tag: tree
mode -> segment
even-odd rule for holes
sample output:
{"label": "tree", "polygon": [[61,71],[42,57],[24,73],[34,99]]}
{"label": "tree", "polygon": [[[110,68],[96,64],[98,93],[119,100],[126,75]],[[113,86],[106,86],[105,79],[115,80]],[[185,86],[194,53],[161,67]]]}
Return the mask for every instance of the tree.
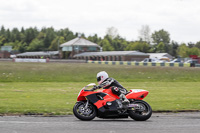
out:
{"label": "tree", "polygon": [[17,50],[22,53],[23,52],[25,52],[27,48],[27,44],[24,42],[19,42],[17,45],[16,51]]}
{"label": "tree", "polygon": [[106,35],[107,35],[113,39],[117,37],[119,34],[118,35],[118,30],[114,27],[109,27],[111,28],[107,28]]}
{"label": "tree", "polygon": [[27,30],[26,28],[24,35],[25,35],[25,39],[24,42],[25,42],[29,45],[32,41],[33,40],[36,38],[38,33],[37,28],[28,28]]}
{"label": "tree", "polygon": [[101,40],[100,36],[99,38],[97,34],[93,35],[95,36],[90,36],[89,35],[88,40],[93,42],[99,44]]}
{"label": "tree", "polygon": [[185,45],[187,44],[184,44],[184,43],[180,45],[177,51],[178,55],[182,57],[188,57],[187,52],[189,48]]}
{"label": "tree", "polygon": [[170,34],[166,31],[162,29],[158,31],[156,31],[152,34],[152,38],[154,43],[159,44],[161,42],[163,42],[165,44],[169,44],[170,40]]}
{"label": "tree", "polygon": [[45,33],[41,31],[41,33],[40,31],[37,37],[37,39],[41,40],[45,39]]}
{"label": "tree", "polygon": [[131,50],[134,50],[147,53],[148,51],[149,53],[150,46],[151,45],[146,42],[140,41],[135,41],[137,42],[130,43],[125,50],[129,50],[127,51]]}
{"label": "tree", "polygon": [[5,33],[6,42],[11,42],[11,33],[9,29],[7,29]]}
{"label": "tree", "polygon": [[101,45],[103,47],[103,51],[113,51],[114,49],[111,45],[107,39],[103,39],[100,43],[100,47]]}
{"label": "tree", "polygon": [[0,35],[5,35],[6,30],[5,30],[4,26],[1,26]]}
{"label": "tree", "polygon": [[195,44],[191,42],[189,42],[188,45],[189,48],[195,47]]}
{"label": "tree", "polygon": [[56,37],[55,33],[53,28],[50,28],[46,29],[45,35],[46,33],[44,40],[44,46],[45,50],[49,50],[48,49],[51,44],[51,43]]}
{"label": "tree", "polygon": [[11,33],[11,41],[13,42],[17,41],[21,41],[21,38],[19,30],[17,28],[13,28],[12,32]]}
{"label": "tree", "polygon": [[200,41],[196,43],[195,47],[199,48],[200,50]]}
{"label": "tree", "polygon": [[187,54],[188,56],[193,55],[198,55],[199,57],[200,53],[200,49],[199,49],[196,47],[191,47],[193,48],[189,48],[187,51]]}
{"label": "tree", "polygon": [[12,46],[12,49],[20,52],[24,52],[26,49],[26,44],[22,42],[16,41],[14,42],[9,42],[4,44],[4,46]]}
{"label": "tree", "polygon": [[55,51],[59,50],[60,46],[60,44],[64,43],[65,41],[64,42],[64,37],[60,36],[62,37],[58,37],[54,39],[51,43],[51,44],[48,49],[51,50]]}
{"label": "tree", "polygon": [[56,32],[57,36],[63,36],[65,41],[68,41],[73,39],[78,36],[78,32],[76,36],[72,31],[71,31],[67,28],[63,29],[62,29],[58,31],[57,30],[57,34]]}
{"label": "tree", "polygon": [[151,31],[149,26],[147,25],[142,25],[142,27],[139,31],[139,40],[146,41],[144,42],[150,43],[152,39],[151,38]]}
{"label": "tree", "polygon": [[[164,47],[164,52],[167,52],[168,54],[169,50],[170,36],[170,34],[166,31],[162,29],[158,31],[156,31],[152,34],[153,44],[154,42],[156,46],[161,42],[163,42],[165,46],[164,45],[165,49]],[[156,51],[157,53],[157,48]]]}
{"label": "tree", "polygon": [[181,44],[178,49],[178,54],[182,57],[189,57],[191,55],[200,55],[200,49],[196,47],[194,47],[190,48],[185,45],[187,44]]}
{"label": "tree", "polygon": [[174,41],[172,41],[170,45],[170,47],[169,54],[175,57],[177,57],[177,50],[179,46],[180,45],[176,42]]}
{"label": "tree", "polygon": [[5,42],[6,44],[6,39],[5,35],[6,31],[4,27],[5,26],[1,26],[0,33],[0,46],[4,45]]}
{"label": "tree", "polygon": [[3,46],[6,40],[6,38],[5,37],[0,35],[0,46]]}
{"label": "tree", "polygon": [[160,42],[157,46],[157,51],[158,53],[162,53],[165,52],[165,44],[162,42]]}
{"label": "tree", "polygon": [[111,45],[113,46],[115,51],[122,51],[126,48],[128,44],[126,40],[123,38],[119,36],[118,35],[115,39],[111,40],[110,41]]}
{"label": "tree", "polygon": [[27,48],[27,51],[43,51],[44,47],[44,45],[43,41],[41,41],[36,38],[36,39],[33,40]]}
{"label": "tree", "polygon": [[23,27],[21,29],[21,33],[23,33],[24,35],[25,31]]}

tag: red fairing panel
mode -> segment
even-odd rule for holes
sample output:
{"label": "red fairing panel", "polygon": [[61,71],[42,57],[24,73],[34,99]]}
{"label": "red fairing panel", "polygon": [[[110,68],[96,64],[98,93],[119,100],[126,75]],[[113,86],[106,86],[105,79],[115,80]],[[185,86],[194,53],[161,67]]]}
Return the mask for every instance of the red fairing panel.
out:
{"label": "red fairing panel", "polygon": [[126,98],[129,99],[134,99],[141,100],[145,98],[148,94],[150,92],[143,90],[144,91],[135,92],[131,90],[130,89],[131,92],[126,95]]}
{"label": "red fairing panel", "polygon": [[106,95],[102,98],[105,100],[99,100],[93,104],[98,108],[98,109],[102,107],[103,106],[105,106],[107,102],[111,102],[115,100],[117,100],[115,99],[119,97],[118,96],[111,93],[113,92],[109,89],[101,89],[103,90],[99,90],[95,92],[96,91],[86,91],[82,90],[79,94],[78,99],[77,97],[77,101],[82,101],[86,100],[86,97],[93,94],[98,93],[106,93]]}
{"label": "red fairing panel", "polygon": [[111,88],[113,87],[108,88],[110,89],[101,89],[96,92],[102,92],[107,94],[117,99],[119,99],[119,97],[117,95],[113,94]]}
{"label": "red fairing panel", "polygon": [[108,95],[107,95],[103,97],[104,99],[105,100],[100,100],[93,104],[95,105],[96,105],[96,106],[98,109],[102,107],[103,106],[105,106],[107,102],[111,102],[115,100],[116,100],[116,99]]}
{"label": "red fairing panel", "polygon": [[88,95],[93,94],[98,92],[90,91],[86,91],[82,90],[78,96],[77,99],[77,101],[83,101],[87,99],[85,97]]}

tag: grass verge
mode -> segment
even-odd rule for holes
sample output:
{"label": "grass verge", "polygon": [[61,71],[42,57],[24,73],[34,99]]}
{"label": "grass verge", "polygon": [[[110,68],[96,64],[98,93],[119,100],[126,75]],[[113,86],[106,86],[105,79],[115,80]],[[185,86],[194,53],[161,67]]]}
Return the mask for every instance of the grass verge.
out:
{"label": "grass verge", "polygon": [[142,67],[123,65],[107,65],[89,64],[85,64],[78,63],[80,64],[66,63],[65,64],[59,63],[22,63],[4,62],[0,62],[0,82],[96,82],[96,73],[103,70],[108,72],[109,76],[114,78],[121,82],[200,82],[200,68],[192,68],[170,67]]}
{"label": "grass verge", "polygon": [[4,62],[0,62],[0,114],[24,114],[61,115],[72,114],[72,108],[76,101],[77,95],[82,87],[92,82],[96,83],[96,73],[103,70],[108,72],[110,76],[118,80],[123,86],[129,90],[132,89],[147,89],[150,93],[144,100],[151,104],[153,111],[161,111],[200,110],[200,96],[199,98],[200,90],[200,69],[198,68],[163,67],[141,67],[121,65],[115,65],[117,66],[109,65],[88,64],[56,63],[22,63]]}
{"label": "grass verge", "polygon": [[[0,114],[4,115],[5,114],[25,114],[29,115],[33,114],[52,115],[61,115],[72,114],[72,108],[76,101],[77,96],[81,88],[90,82],[6,82],[2,83],[1,81],[0,86]],[[144,100],[148,102],[152,107],[153,111],[166,111],[171,110],[169,111],[190,110],[200,110],[200,102],[199,104],[200,98],[199,96],[200,92],[200,86],[199,82],[121,82],[121,84],[129,90],[132,89],[144,89],[149,91],[149,94]]]}

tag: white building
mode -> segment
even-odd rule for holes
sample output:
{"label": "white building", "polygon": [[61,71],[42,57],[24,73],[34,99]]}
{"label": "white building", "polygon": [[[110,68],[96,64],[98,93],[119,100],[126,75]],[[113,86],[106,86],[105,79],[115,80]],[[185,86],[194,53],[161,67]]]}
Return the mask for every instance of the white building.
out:
{"label": "white building", "polygon": [[[79,37],[75,38],[71,40],[60,45],[61,48],[62,46],[62,50],[63,54],[69,54],[67,55],[68,57],[69,58],[73,58],[74,55],[77,54],[85,52],[95,52],[100,51],[101,47],[97,44],[83,38]],[[63,56],[66,57],[66,55]]]}

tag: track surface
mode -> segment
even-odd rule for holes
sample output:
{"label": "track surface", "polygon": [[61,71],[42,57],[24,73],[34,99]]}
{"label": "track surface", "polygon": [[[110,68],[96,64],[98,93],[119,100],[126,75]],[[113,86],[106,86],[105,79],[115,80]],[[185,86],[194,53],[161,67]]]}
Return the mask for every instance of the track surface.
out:
{"label": "track surface", "polygon": [[77,119],[73,116],[55,117],[43,117],[21,116],[22,117],[16,116],[8,116],[0,117],[0,133],[125,133],[134,132],[134,133],[138,132],[145,133],[189,133],[187,132],[194,133],[200,133],[200,112],[196,112],[194,113],[154,113],[150,119],[144,122],[135,121],[129,118],[127,119],[102,119],[96,118],[92,121],[81,121]]}

